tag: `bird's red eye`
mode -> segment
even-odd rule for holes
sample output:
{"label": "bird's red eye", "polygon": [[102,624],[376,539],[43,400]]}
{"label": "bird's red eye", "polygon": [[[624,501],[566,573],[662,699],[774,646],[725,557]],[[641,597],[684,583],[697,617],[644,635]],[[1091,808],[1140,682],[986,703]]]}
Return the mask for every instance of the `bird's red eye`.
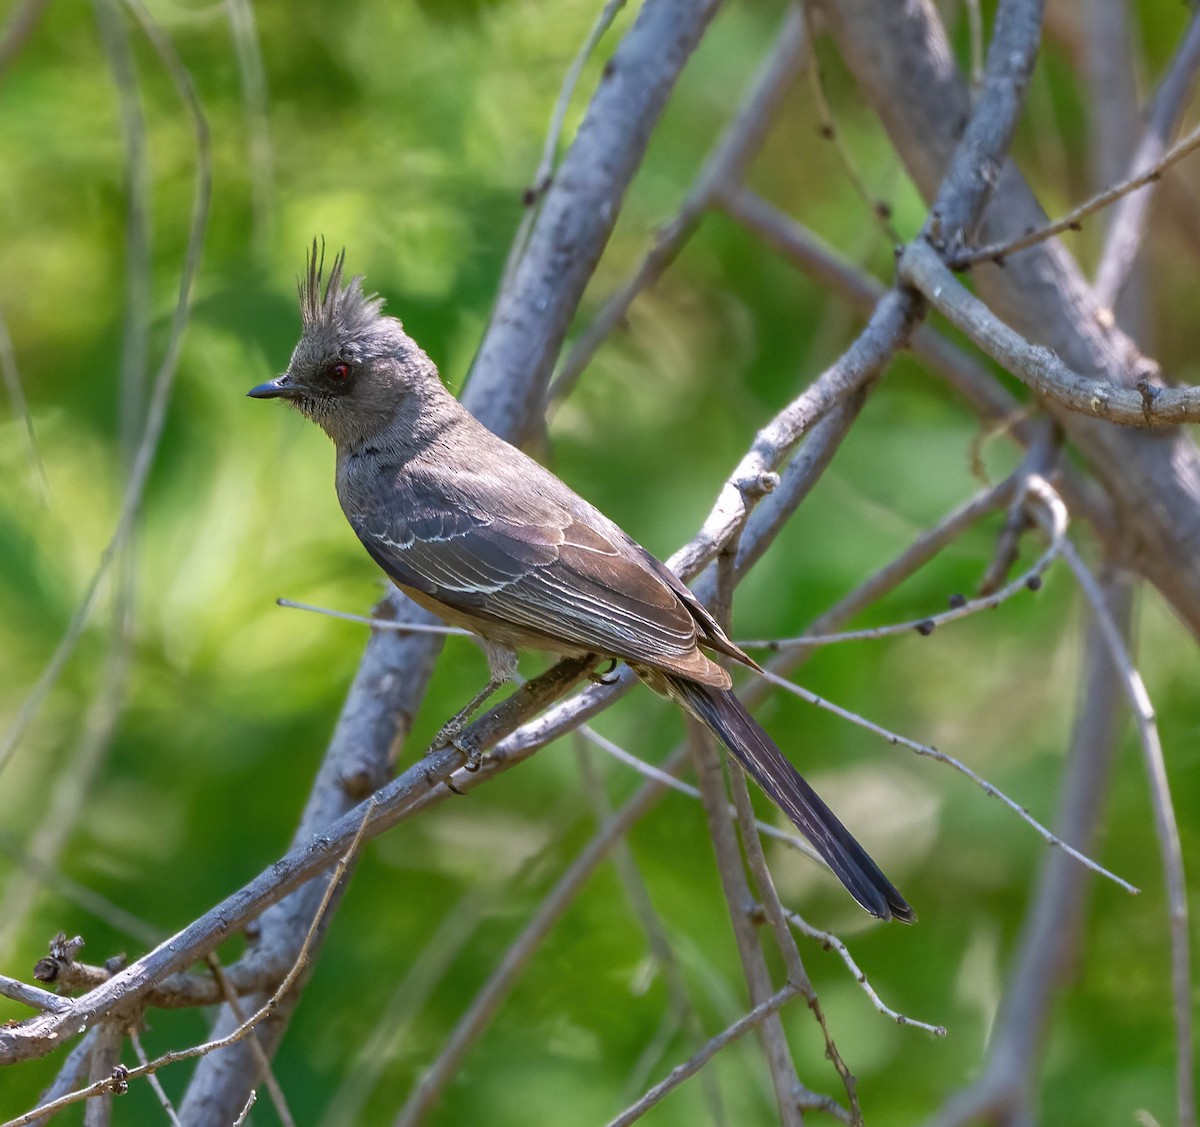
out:
{"label": "bird's red eye", "polygon": [[350,366],[342,361],[331,366],[327,371],[327,375],[329,379],[336,383],[343,383],[349,378],[351,371]]}

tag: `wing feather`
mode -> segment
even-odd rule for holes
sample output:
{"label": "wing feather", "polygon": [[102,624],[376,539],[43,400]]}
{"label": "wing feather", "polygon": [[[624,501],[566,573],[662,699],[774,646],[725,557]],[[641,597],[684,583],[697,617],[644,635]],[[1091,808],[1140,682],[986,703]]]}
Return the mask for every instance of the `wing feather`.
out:
{"label": "wing feather", "polygon": [[551,497],[533,487],[520,495],[516,506],[510,491],[482,476],[419,471],[410,464],[392,474],[375,475],[376,489],[346,508],[348,519],[372,556],[395,581],[455,609],[497,621],[523,626],[533,633],[629,660],[673,665],[697,651],[697,618],[677,588],[687,589],[615,525],[574,495]]}

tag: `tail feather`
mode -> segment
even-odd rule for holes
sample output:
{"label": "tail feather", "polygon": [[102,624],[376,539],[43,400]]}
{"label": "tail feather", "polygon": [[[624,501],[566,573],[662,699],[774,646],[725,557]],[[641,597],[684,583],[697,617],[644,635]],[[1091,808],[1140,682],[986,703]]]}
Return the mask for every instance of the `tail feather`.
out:
{"label": "tail feather", "polygon": [[861,906],[875,917],[911,923],[916,921],[916,913],[861,846],[784,755],[731,691],[713,688],[680,677],[668,676],[669,691],[688,711],[712,729],[744,769],[806,837]]}

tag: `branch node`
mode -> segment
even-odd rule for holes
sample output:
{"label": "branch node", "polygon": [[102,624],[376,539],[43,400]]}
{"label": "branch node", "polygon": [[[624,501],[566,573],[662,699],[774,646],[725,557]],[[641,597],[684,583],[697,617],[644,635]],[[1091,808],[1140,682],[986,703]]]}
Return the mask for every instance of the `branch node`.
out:
{"label": "branch node", "polygon": [[116,1095],[126,1095],[129,1089],[128,1079],[130,1070],[123,1064],[117,1064],[113,1069],[107,1083],[107,1090]]}
{"label": "branch node", "polygon": [[748,501],[757,500],[764,496],[773,492],[778,486],[780,482],[780,475],[775,471],[764,470],[738,479],[735,486],[744,499]]}

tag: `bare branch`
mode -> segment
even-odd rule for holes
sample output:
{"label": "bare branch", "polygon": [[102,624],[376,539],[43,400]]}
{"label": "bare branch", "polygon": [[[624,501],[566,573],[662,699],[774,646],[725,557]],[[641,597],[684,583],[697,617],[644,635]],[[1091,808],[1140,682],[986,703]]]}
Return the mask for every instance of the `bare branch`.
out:
{"label": "bare branch", "polygon": [[273,158],[269,126],[267,85],[253,5],[247,0],[224,0],[236,53],[242,96],[245,110],[253,217],[253,237],[261,254],[269,247],[273,223]]}
{"label": "bare branch", "polygon": [[[1058,556],[1062,548],[1063,538],[1052,539],[1049,546],[1026,571],[997,591],[987,595],[957,603],[949,609],[914,620],[854,631],[825,634],[806,634],[787,639],[738,641],[743,648],[767,648],[775,651],[802,646],[820,646],[851,641],[872,640],[916,632],[927,636],[940,626],[998,606],[1009,599],[1023,592],[1035,591],[1040,588],[1040,579]],[[990,491],[986,496],[995,497]]]}
{"label": "bare branch", "polygon": [[583,69],[620,10],[624,7],[625,0],[606,0],[605,4],[572,62],[565,75],[552,114],[540,161],[530,185],[526,190],[526,211],[510,246],[499,288],[501,292],[510,286],[516,268],[527,247],[529,234],[537,213],[536,206],[544,197],[552,182],[552,175],[566,115]]}
{"label": "bare branch", "polygon": [[719,6],[718,0],[648,0],[607,65],[577,133],[542,204],[527,249],[513,274],[512,285],[498,297],[490,331],[482,342],[464,393],[464,402],[499,433],[513,439],[528,434],[532,421],[537,418],[554,358],[616,220],[626,190],[642,158],[649,136],[681,71]]}
{"label": "bare branch", "polygon": [[521,971],[550,929],[573,902],[578,890],[633,824],[651,808],[662,792],[661,784],[649,783],[643,787],[600,828],[589,843],[560,877],[496,967],[488,981],[476,994],[436,1059],[413,1090],[396,1118],[396,1127],[407,1127],[420,1122],[431,1108],[471,1047],[496,1011]]}
{"label": "bare branch", "polygon": [[919,1029],[935,1037],[944,1037],[948,1034],[945,1026],[928,1024],[906,1016],[886,1005],[872,986],[868,978],[852,957],[844,942],[832,933],[816,929],[795,912],[790,911],[785,914],[790,924],[802,934],[818,943],[826,950],[836,953],[856,982],[862,989],[877,1012],[902,1026]]}
{"label": "bare branch", "polygon": [[972,295],[928,247],[916,242],[907,247],[898,264],[902,278],[917,289],[942,314],[996,360],[1039,395],[1076,413],[1128,426],[1163,427],[1200,421],[1200,388],[1158,386],[1150,381],[1154,368],[1146,370],[1135,389],[1116,385],[1105,379],[1090,378],[1073,371],[1049,349],[1032,344],[998,318],[985,303]]}
{"label": "bare branch", "polygon": [[56,994],[5,976],[0,976],[0,994],[22,1004],[41,1011],[52,1013],[64,1012],[71,1008],[71,1000]]}
{"label": "bare branch", "polygon": [[932,207],[924,233],[939,250],[953,251],[968,241],[995,188],[1017,124],[1026,89],[1040,45],[1043,0],[1001,0],[997,12],[982,85],[965,131],[955,150]]}
{"label": "bare branch", "polygon": [[[988,1058],[982,1073],[969,1087],[951,1097],[931,1122],[930,1127],[966,1127],[985,1117],[1017,1121],[1030,1115],[1031,1087],[1038,1065],[1053,1001],[1081,936],[1087,886],[1085,871],[1059,852],[1051,852],[1044,860],[1034,901],[1027,913],[998,1020],[989,1041]],[[1119,675],[1093,621],[1089,622],[1085,643],[1087,662],[1057,823],[1059,835],[1082,849],[1089,849],[1096,836],[1121,726]],[[1127,631],[1131,601],[1127,584],[1108,592]]]}
{"label": "bare branch", "polygon": [[[755,234],[819,284],[831,290],[859,312],[869,315],[887,292],[885,286],[838,253],[809,230],[745,187],[721,193],[717,202],[729,216]],[[914,329],[908,341],[908,348],[938,374],[984,418],[995,421],[1011,418],[1021,406],[980,362],[923,322]]]}
{"label": "bare branch", "polygon": [[835,123],[832,111],[825,94],[823,79],[814,48],[816,38],[812,5],[805,4],[804,13],[809,32],[808,44],[809,64],[806,69],[810,91],[817,110],[818,122],[818,134],[832,145],[843,174],[873,220],[893,247],[901,245],[904,241],[891,222],[891,206],[883,200],[876,198],[870,190]]}
{"label": "bare branch", "polygon": [[[338,859],[325,885],[323,897],[297,959],[269,999],[254,1013],[228,1035],[190,1048],[166,1053],[135,1068],[121,1070],[120,1082],[125,1086],[132,1080],[155,1073],[170,1064],[205,1056],[240,1041],[250,1035],[261,1021],[265,1020],[286,995],[307,966],[309,954],[325,914],[352,860],[359,850],[376,803],[372,800],[365,804],[366,809],[346,853]],[[2,1127],[22,1127],[40,1114],[46,1114],[78,1102],[110,1094],[114,1078],[112,1066],[104,1069],[109,1075],[96,1077],[97,1065],[93,1060],[93,1083],[89,1087],[62,1097],[55,1104],[46,1104],[7,1123]],[[110,1018],[105,1024],[119,1028]]]}
{"label": "bare branch", "polygon": [[746,520],[751,503],[775,487],[774,470],[794,444],[838,402],[844,401],[875,378],[911,331],[919,312],[916,300],[893,291],[880,302],[867,325],[835,365],[825,371],[805,391],[757,433],[750,449],[727,480],[697,537],[667,562],[681,576],[690,577],[739,533]]}
{"label": "bare branch", "polygon": [[4,25],[0,32],[0,78],[12,63],[36,28],[44,11],[48,6],[50,0],[24,0],[14,5],[8,12]]}
{"label": "bare branch", "polygon": [[[1168,143],[1191,99],[1200,65],[1200,14],[1194,13],[1187,30],[1149,109],[1144,131],[1130,165],[1130,174],[1153,168],[1164,159]],[[1129,194],[1122,198],[1114,212],[1108,238],[1097,274],[1096,288],[1097,300],[1109,307],[1114,307],[1128,278],[1141,246],[1146,219],[1154,193],[1153,186],[1147,190]],[[1167,165],[1161,165],[1157,171],[1161,174]]]}
{"label": "bare branch", "polygon": [[622,288],[613,293],[573,345],[547,393],[547,401],[561,401],[571,390],[600,346],[623,319],[638,295],[660,278],[698,226],[705,212],[732,186],[740,182],[749,163],[760,148],[789,87],[804,60],[805,24],[799,5],[790,3],[773,51],[760,67],[748,96],[709,157],[674,217],[660,229],[634,276]]}
{"label": "bare branch", "polygon": [[[734,829],[725,812],[728,803],[721,757],[710,732],[696,721],[689,718],[687,743],[695,768],[724,897],[751,1004],[756,1009],[770,999],[772,990],[770,973],[756,927],[749,910],[754,901],[745,875]],[[765,1016],[758,1029],[762,1049],[773,1084],[779,1120],[786,1127],[800,1127],[803,1123],[802,1113],[794,1098],[800,1084],[781,1020],[773,1013]],[[801,992],[812,992],[806,975],[794,984]]]}
{"label": "bare branch", "polygon": [[1090,603],[1110,656],[1120,673],[1121,685],[1130,705],[1138,730],[1150,787],[1151,803],[1163,863],[1169,908],[1173,996],[1176,1032],[1176,1083],[1180,1127],[1196,1127],[1194,1034],[1192,1024],[1192,996],[1187,891],[1181,843],[1153,706],[1143,682],[1122,639],[1121,630],[1108,607],[1102,589],[1074,547],[1068,544],[1063,554]]}
{"label": "bare branch", "polygon": [[976,263],[1004,260],[1016,253],[1046,241],[1068,231],[1078,230],[1086,218],[1143,187],[1156,183],[1167,169],[1200,147],[1200,126],[1174,145],[1149,167],[1125,180],[1102,191],[1058,220],[1013,239],[991,243],[980,248],[964,252],[953,258],[950,263],[953,269],[960,270]]}
{"label": "bare branch", "polygon": [[189,118],[197,150],[194,190],[187,245],[181,270],[179,291],[166,348],[155,379],[146,422],[122,499],[120,515],[112,538],[105,549],[78,608],[52,658],[26,698],[0,744],[0,768],[2,772],[72,654],[96,604],[103,579],[118,550],[127,539],[137,517],[165,423],[179,361],[183,335],[189,319],[193,287],[198,273],[209,211],[212,171],[208,126],[188,74],[171,43],[138,0],[125,0],[133,13],[175,87]]}
{"label": "bare branch", "polygon": [[276,600],[277,605],[286,609],[296,609],[369,626],[374,630],[391,631],[400,634],[423,634],[439,636],[455,636],[474,637],[470,632],[461,628],[429,623],[419,623],[354,614],[294,601],[281,597]]}
{"label": "bare branch", "polygon": [[788,983],[779,991],[764,1001],[707,1043],[705,1047],[688,1061],[674,1069],[666,1078],[618,1116],[609,1122],[608,1127],[625,1127],[640,1118],[673,1090],[700,1070],[719,1051],[757,1027],[800,993],[802,989],[796,984]]}
{"label": "bare branch", "polygon": [[13,415],[21,419],[24,431],[28,458],[33,478],[37,482],[44,502],[48,502],[50,497],[50,485],[48,475],[40,451],[31,413],[24,392],[10,334],[5,319],[0,315],[0,376],[3,380],[12,406]]}

